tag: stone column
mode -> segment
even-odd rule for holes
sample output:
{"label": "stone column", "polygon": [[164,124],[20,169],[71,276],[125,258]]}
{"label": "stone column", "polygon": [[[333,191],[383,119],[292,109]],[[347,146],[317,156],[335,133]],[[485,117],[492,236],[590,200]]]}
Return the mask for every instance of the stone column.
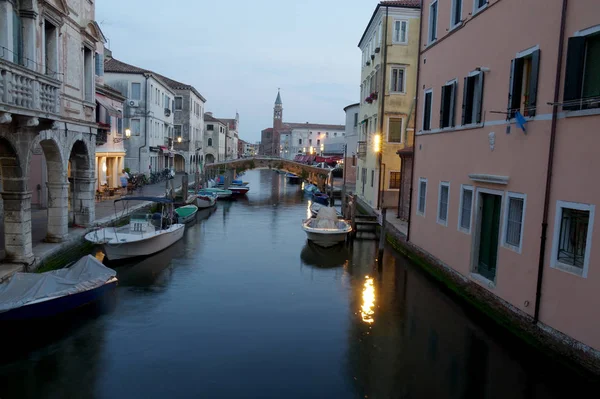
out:
{"label": "stone column", "polygon": [[76,225],[88,227],[93,225],[95,218],[95,188],[96,180],[93,176],[93,171],[81,171],[77,174],[80,176],[72,178],[74,186],[73,201],[74,223]]}
{"label": "stone column", "polygon": [[28,265],[32,264],[34,260],[34,255],[32,249],[31,220],[31,192],[1,192],[4,207],[5,261],[7,263],[20,263]]}
{"label": "stone column", "polygon": [[37,72],[44,73],[44,71],[37,67],[36,61],[37,63],[36,38],[37,38],[36,31],[37,12],[33,10],[21,10],[20,13],[22,23],[23,41],[23,64],[28,68]]}
{"label": "stone column", "polygon": [[0,1],[0,58],[5,59],[12,62],[13,60],[13,5],[8,1]]}
{"label": "stone column", "polygon": [[68,235],[68,195],[69,183],[47,183],[48,191],[48,209],[47,213],[48,217],[47,228],[46,241],[56,243],[64,241]]}

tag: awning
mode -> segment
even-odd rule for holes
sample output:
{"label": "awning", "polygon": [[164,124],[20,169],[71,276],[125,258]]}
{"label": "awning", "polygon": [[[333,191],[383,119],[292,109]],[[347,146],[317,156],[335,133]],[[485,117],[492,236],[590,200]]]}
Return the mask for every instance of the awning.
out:
{"label": "awning", "polygon": [[106,110],[110,116],[111,115],[117,117],[122,117],[122,113],[112,106],[108,100],[100,96],[96,96],[96,102],[101,106],[106,109]]}

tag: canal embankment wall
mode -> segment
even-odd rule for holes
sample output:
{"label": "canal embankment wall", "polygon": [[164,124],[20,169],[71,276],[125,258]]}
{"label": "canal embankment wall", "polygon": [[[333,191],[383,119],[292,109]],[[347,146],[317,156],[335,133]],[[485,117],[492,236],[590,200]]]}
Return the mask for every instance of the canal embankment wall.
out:
{"label": "canal embankment wall", "polygon": [[[398,226],[386,220],[383,227],[386,235],[386,241],[397,251],[405,256],[431,276],[445,289],[462,302],[475,309],[481,314],[536,349],[577,370],[600,375],[600,351],[590,347],[551,327],[540,322],[534,323],[533,318],[462,275],[423,249],[408,241],[405,232],[400,230]],[[375,216],[379,213],[359,198],[355,197],[357,204],[357,211],[363,214]]]}

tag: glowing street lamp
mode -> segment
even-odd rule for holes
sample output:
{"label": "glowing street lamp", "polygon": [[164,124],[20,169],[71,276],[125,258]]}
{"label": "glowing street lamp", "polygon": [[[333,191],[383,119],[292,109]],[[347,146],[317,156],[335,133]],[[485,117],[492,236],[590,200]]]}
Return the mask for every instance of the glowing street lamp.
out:
{"label": "glowing street lamp", "polygon": [[180,143],[182,143],[182,137],[180,136],[177,137],[177,142]]}
{"label": "glowing street lamp", "polygon": [[314,151],[314,149],[311,145],[310,147],[310,154],[312,155]]}
{"label": "glowing street lamp", "polygon": [[125,135],[126,139],[129,139],[131,136],[131,131],[128,127],[125,131]]}
{"label": "glowing street lamp", "polygon": [[373,149],[375,153],[379,153],[381,150],[381,138],[380,134],[376,134],[375,136],[374,134]]}
{"label": "glowing street lamp", "polygon": [[320,146],[321,156],[323,154],[324,148],[324,144],[321,144]]}

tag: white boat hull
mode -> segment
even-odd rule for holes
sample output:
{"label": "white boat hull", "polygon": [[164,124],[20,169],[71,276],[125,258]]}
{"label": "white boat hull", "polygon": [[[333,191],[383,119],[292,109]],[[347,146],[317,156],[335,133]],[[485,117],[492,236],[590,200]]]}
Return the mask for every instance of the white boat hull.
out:
{"label": "white boat hull", "polygon": [[168,229],[140,234],[133,234],[121,232],[116,228],[106,228],[89,233],[85,237],[88,241],[103,245],[103,249],[106,256],[110,261],[150,255],[159,252],[175,243],[182,238],[185,230],[185,224],[175,224]]}
{"label": "white boat hull", "polygon": [[216,197],[208,197],[200,198],[202,197],[197,197],[196,201],[196,205],[200,208],[209,208],[215,205],[216,203]]}
{"label": "white boat hull", "polygon": [[303,222],[302,227],[306,233],[309,240],[320,246],[325,248],[333,246],[345,241],[347,236],[352,230],[351,226],[346,221],[340,220],[337,221],[338,227],[334,229],[330,228],[320,228],[310,226],[317,221],[311,218]]}

